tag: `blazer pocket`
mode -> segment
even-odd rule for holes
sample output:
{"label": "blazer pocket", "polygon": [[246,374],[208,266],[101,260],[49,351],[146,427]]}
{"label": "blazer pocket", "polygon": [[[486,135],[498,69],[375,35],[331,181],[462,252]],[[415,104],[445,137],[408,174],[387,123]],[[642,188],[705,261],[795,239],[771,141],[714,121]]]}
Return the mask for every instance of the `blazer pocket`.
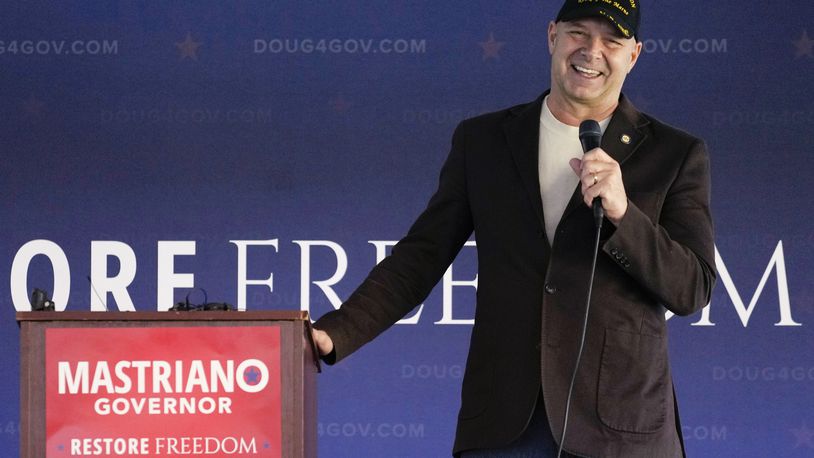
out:
{"label": "blazer pocket", "polygon": [[467,365],[462,385],[461,397],[462,401],[458,419],[463,420],[473,418],[478,416],[486,410],[490,396],[493,380],[493,365],[488,361],[476,360]]}
{"label": "blazer pocket", "polygon": [[658,431],[665,423],[667,413],[666,390],[668,377],[665,344],[665,337],[606,329],[599,374],[597,408],[599,417],[604,425],[615,430],[636,433],[650,433]]}

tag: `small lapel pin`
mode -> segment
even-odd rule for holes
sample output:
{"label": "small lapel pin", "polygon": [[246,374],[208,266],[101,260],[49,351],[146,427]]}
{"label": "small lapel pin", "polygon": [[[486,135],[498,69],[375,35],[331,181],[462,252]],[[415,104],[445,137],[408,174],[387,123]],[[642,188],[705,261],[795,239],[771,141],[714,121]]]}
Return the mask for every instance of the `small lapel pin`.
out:
{"label": "small lapel pin", "polygon": [[631,140],[631,138],[629,135],[625,134],[623,134],[620,139],[622,143],[626,144],[630,144]]}

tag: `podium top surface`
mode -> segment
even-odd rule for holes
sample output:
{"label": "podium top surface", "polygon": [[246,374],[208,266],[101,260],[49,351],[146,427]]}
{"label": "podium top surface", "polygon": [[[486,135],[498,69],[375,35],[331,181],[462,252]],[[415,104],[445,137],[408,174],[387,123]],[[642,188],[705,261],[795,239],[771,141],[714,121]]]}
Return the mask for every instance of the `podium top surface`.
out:
{"label": "podium top surface", "polygon": [[88,311],[48,312],[16,312],[16,318],[17,322],[38,321],[309,321],[308,312],[304,311],[203,311],[127,312],[92,312]]}

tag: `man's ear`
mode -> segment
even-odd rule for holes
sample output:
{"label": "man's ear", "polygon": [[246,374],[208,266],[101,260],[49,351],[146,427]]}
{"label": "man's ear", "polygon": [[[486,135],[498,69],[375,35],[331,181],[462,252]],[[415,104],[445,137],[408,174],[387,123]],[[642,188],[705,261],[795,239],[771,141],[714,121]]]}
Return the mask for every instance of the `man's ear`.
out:
{"label": "man's ear", "polygon": [[642,50],[642,42],[638,41],[639,42],[636,42],[635,48],[633,51],[631,55],[631,59],[628,70],[628,73],[630,73],[634,67],[637,62]]}
{"label": "man's ear", "polygon": [[557,25],[555,22],[551,21],[549,24],[547,33],[549,53],[553,55],[554,46],[556,39],[557,29]]}

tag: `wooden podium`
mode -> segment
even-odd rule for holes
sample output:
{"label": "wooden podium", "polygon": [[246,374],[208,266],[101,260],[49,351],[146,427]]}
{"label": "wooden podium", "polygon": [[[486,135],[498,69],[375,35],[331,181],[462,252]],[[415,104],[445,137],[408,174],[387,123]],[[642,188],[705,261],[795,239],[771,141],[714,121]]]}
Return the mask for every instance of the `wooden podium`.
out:
{"label": "wooden podium", "polygon": [[[234,312],[197,311],[193,312],[19,312],[15,315],[21,328],[20,347],[20,452],[22,457],[101,456],[157,456],[177,454],[223,456],[243,447],[255,449],[254,456],[316,457],[316,376],[320,369],[307,312],[269,311]],[[206,351],[218,353],[213,358]]]}

